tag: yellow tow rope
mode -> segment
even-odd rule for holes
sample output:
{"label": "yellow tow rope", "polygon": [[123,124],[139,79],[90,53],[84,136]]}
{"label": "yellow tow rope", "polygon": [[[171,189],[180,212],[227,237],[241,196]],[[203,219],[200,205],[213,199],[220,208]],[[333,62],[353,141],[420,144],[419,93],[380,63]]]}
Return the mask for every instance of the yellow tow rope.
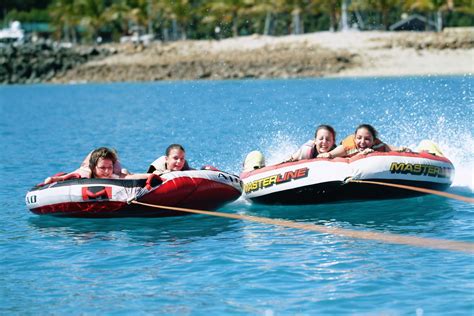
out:
{"label": "yellow tow rope", "polygon": [[415,191],[425,193],[441,196],[461,201],[469,203],[474,203],[474,199],[472,198],[462,196],[435,190],[416,187],[412,186],[396,184],[388,183],[374,181],[356,180],[350,179],[346,182],[369,184],[385,186],[398,188]]}
{"label": "yellow tow rope", "polygon": [[263,217],[226,213],[185,208],[151,204],[134,201],[130,202],[135,204],[150,207],[184,212],[214,216],[249,221],[292,228],[307,230],[353,238],[379,241],[396,244],[406,245],[419,247],[462,252],[470,253],[474,253],[474,243],[416,237],[410,236],[404,236],[387,233],[371,232],[353,230],[334,227],[329,227],[320,225],[300,223],[286,220],[272,219]]}

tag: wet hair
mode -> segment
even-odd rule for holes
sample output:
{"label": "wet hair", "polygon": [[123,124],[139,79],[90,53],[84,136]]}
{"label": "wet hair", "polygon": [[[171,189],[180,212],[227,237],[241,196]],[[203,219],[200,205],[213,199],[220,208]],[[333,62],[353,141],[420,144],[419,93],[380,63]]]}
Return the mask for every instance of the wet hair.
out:
{"label": "wet hair", "polygon": [[362,124],[358,126],[355,131],[354,134],[356,134],[358,130],[364,128],[368,130],[371,134],[372,135],[374,140],[377,138],[378,134],[375,128],[372,126],[368,124]]}
{"label": "wet hair", "polygon": [[166,156],[169,156],[171,150],[174,149],[178,149],[184,152],[185,152],[185,150],[183,146],[179,144],[172,144],[168,146],[165,152]]}
{"label": "wet hair", "polygon": [[94,170],[98,163],[100,158],[105,159],[110,159],[114,165],[118,159],[116,150],[105,147],[101,147],[96,149],[91,153],[91,156],[89,162],[89,167],[91,171],[91,178],[95,178]]}
{"label": "wet hair", "polygon": [[329,125],[321,124],[323,125],[319,125],[316,129],[314,138],[315,137],[316,139],[318,131],[324,129],[328,131],[332,134],[334,142],[336,141],[336,133],[333,127]]}

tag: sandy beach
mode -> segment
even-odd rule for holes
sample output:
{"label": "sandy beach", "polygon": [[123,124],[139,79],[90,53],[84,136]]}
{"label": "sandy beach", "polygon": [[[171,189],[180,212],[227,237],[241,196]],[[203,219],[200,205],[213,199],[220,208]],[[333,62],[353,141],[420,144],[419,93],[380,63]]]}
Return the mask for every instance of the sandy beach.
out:
{"label": "sandy beach", "polygon": [[[385,33],[377,32],[365,34],[359,33],[347,35],[341,40],[349,44],[346,48],[352,52],[361,56],[361,64],[350,69],[345,69],[332,76],[400,76],[423,75],[472,75],[474,71],[474,51],[473,47],[474,31],[465,30],[457,34],[449,31],[439,34],[431,33],[425,38],[422,33]],[[331,41],[326,41],[326,45],[331,45]]]}
{"label": "sandy beach", "polygon": [[474,71],[474,28],[460,28],[458,29],[447,29],[440,33],[426,32],[322,32],[299,35],[276,37],[257,35],[220,40],[182,41],[163,43],[154,43],[148,46],[126,44],[109,46],[117,53],[102,59],[90,61],[59,76],[54,77],[52,82],[100,82],[209,79],[328,77],[446,75],[472,75]]}

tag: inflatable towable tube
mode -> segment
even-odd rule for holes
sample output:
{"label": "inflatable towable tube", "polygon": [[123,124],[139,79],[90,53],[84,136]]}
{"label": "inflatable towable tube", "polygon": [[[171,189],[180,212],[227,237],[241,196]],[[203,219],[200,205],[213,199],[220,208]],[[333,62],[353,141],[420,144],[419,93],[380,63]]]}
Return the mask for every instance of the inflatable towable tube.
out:
{"label": "inflatable towable tube", "polygon": [[[421,153],[396,152],[376,153],[350,158],[338,158],[332,159],[320,158],[283,163],[277,165],[260,168],[248,166],[240,176],[244,184],[244,196],[254,202],[266,204],[312,204],[348,200],[387,199],[408,197],[421,195],[421,193],[403,189],[371,184],[350,182],[349,179],[407,185],[422,188],[441,190],[446,190],[452,183],[454,176],[454,166],[448,159],[442,156],[440,150],[436,147],[438,155],[432,154],[422,148]],[[249,159],[254,163],[255,159]]]}
{"label": "inflatable towable tube", "polygon": [[216,209],[239,198],[242,192],[242,184],[239,177],[225,172],[213,170],[191,170],[189,171],[177,171],[164,174],[159,177],[151,177],[147,180],[107,179],[74,179],[32,188],[26,195],[26,204],[30,211],[36,214],[75,217],[157,217],[185,215],[189,213],[149,207],[130,203],[134,200],[148,204],[208,210]]}

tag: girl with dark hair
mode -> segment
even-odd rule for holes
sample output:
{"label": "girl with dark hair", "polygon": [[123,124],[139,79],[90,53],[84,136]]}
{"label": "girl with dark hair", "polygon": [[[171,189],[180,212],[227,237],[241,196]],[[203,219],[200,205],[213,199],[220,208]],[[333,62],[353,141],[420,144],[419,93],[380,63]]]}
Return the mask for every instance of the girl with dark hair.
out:
{"label": "girl with dark hair", "polygon": [[149,167],[147,172],[150,173],[162,174],[163,173],[173,171],[178,171],[191,170],[185,158],[185,150],[183,146],[179,144],[172,144],[167,147],[165,152],[165,156],[162,156],[154,161]]}
{"label": "girl with dark hair", "polygon": [[356,128],[355,133],[345,138],[341,143],[341,144],[334,149],[326,153],[318,155],[318,158],[350,157],[357,155],[366,155],[375,151],[381,152],[398,151],[412,152],[409,148],[403,147],[397,147],[384,143],[379,139],[377,138],[378,134],[374,127],[368,124],[361,124]]}

